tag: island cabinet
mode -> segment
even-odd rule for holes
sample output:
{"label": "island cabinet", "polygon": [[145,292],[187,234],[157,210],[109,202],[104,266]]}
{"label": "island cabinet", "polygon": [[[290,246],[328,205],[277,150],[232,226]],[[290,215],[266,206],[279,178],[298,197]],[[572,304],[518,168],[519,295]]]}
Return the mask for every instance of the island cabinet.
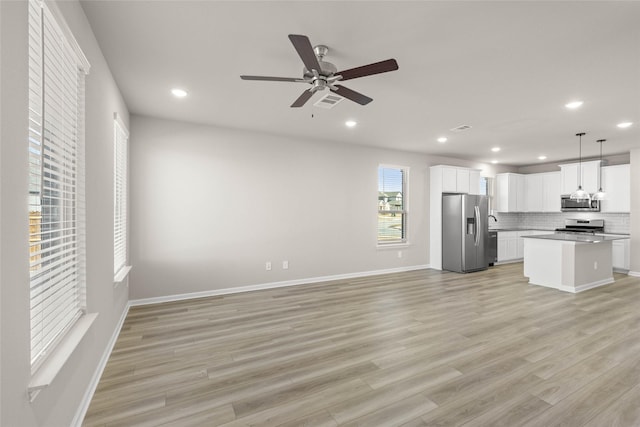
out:
{"label": "island cabinet", "polygon": [[526,236],[524,244],[524,275],[529,278],[529,283],[558,289],[564,291],[575,293],[614,282],[612,257],[613,259],[612,243],[619,240],[628,240],[628,237],[611,235],[578,235],[562,233],[560,234],[534,235]]}
{"label": "island cabinet", "polygon": [[630,269],[630,242],[629,238],[624,240],[617,240],[612,242],[612,266],[615,271],[624,272],[628,272]]}
{"label": "island cabinet", "polygon": [[601,201],[601,212],[610,212],[623,213],[630,212],[630,164],[621,165],[607,166],[602,168],[602,187],[606,194],[605,199]]}
{"label": "island cabinet", "polygon": [[597,192],[600,186],[599,175],[600,160],[578,163],[564,164],[560,165],[561,171],[561,194],[570,194],[575,191],[581,183],[583,189],[591,194]]}

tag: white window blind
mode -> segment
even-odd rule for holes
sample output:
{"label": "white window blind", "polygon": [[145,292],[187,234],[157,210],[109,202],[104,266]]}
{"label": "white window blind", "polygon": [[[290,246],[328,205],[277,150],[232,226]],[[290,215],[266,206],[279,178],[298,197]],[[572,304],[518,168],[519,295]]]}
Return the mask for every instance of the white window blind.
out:
{"label": "white window blind", "polygon": [[127,146],[129,134],[121,120],[117,114],[115,114],[114,121],[114,275],[117,275],[122,269],[126,267],[127,257],[127,169],[128,160],[127,156],[128,150]]}
{"label": "white window blind", "polygon": [[29,174],[30,305],[31,315],[31,358],[32,370],[36,369],[52,348],[83,313],[85,304],[84,155],[84,76],[86,67],[78,56],[75,40],[70,41],[47,7],[40,2],[32,0],[29,4]]}
{"label": "white window blind", "polygon": [[408,168],[400,167],[390,167],[380,166],[378,169],[378,221],[377,232],[379,244],[390,243],[400,243],[406,241],[406,185]]}

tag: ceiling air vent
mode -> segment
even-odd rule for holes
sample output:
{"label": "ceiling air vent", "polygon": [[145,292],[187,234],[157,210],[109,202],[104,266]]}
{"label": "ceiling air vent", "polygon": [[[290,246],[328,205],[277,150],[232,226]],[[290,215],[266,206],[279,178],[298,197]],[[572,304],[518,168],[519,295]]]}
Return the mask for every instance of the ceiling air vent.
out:
{"label": "ceiling air vent", "polygon": [[460,126],[450,129],[450,131],[455,132],[462,132],[471,129],[471,126],[469,125],[460,125]]}
{"label": "ceiling air vent", "polygon": [[326,109],[330,109],[332,108],[344,99],[344,98],[338,95],[329,92],[312,105]]}

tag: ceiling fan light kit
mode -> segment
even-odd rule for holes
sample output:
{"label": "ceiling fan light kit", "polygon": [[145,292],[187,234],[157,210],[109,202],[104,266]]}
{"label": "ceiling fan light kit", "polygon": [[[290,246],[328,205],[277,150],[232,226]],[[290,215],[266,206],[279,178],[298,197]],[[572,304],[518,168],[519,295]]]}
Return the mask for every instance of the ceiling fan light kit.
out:
{"label": "ceiling fan light kit", "polygon": [[570,194],[570,199],[575,200],[589,200],[590,198],[589,193],[582,189],[581,183],[582,183],[581,165],[582,161],[581,154],[581,139],[586,133],[582,132],[575,135],[579,137],[579,156],[578,179],[578,186],[577,190]]}
{"label": "ceiling fan light kit", "polygon": [[327,89],[345,98],[362,105],[370,103],[373,99],[360,93],[338,84],[336,82],[397,70],[399,66],[394,58],[342,71],[338,71],[337,67],[333,64],[322,60],[330,49],[324,45],[312,46],[307,36],[290,34],[289,38],[301,59],[304,65],[303,78],[276,77],[243,75],[239,76],[244,80],[291,82],[307,83],[312,87],[304,91],[294,102],[291,107],[302,107],[312,96],[316,92]]}

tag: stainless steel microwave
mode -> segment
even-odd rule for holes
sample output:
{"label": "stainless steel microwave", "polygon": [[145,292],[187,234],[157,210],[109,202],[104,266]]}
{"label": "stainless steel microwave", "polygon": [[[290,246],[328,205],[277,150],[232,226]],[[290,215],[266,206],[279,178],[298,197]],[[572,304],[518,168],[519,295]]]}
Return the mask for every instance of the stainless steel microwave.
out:
{"label": "stainless steel microwave", "polygon": [[570,198],[570,195],[561,195],[561,212],[574,212],[579,211],[596,212],[600,212],[600,201],[591,199],[585,200],[574,200]]}

